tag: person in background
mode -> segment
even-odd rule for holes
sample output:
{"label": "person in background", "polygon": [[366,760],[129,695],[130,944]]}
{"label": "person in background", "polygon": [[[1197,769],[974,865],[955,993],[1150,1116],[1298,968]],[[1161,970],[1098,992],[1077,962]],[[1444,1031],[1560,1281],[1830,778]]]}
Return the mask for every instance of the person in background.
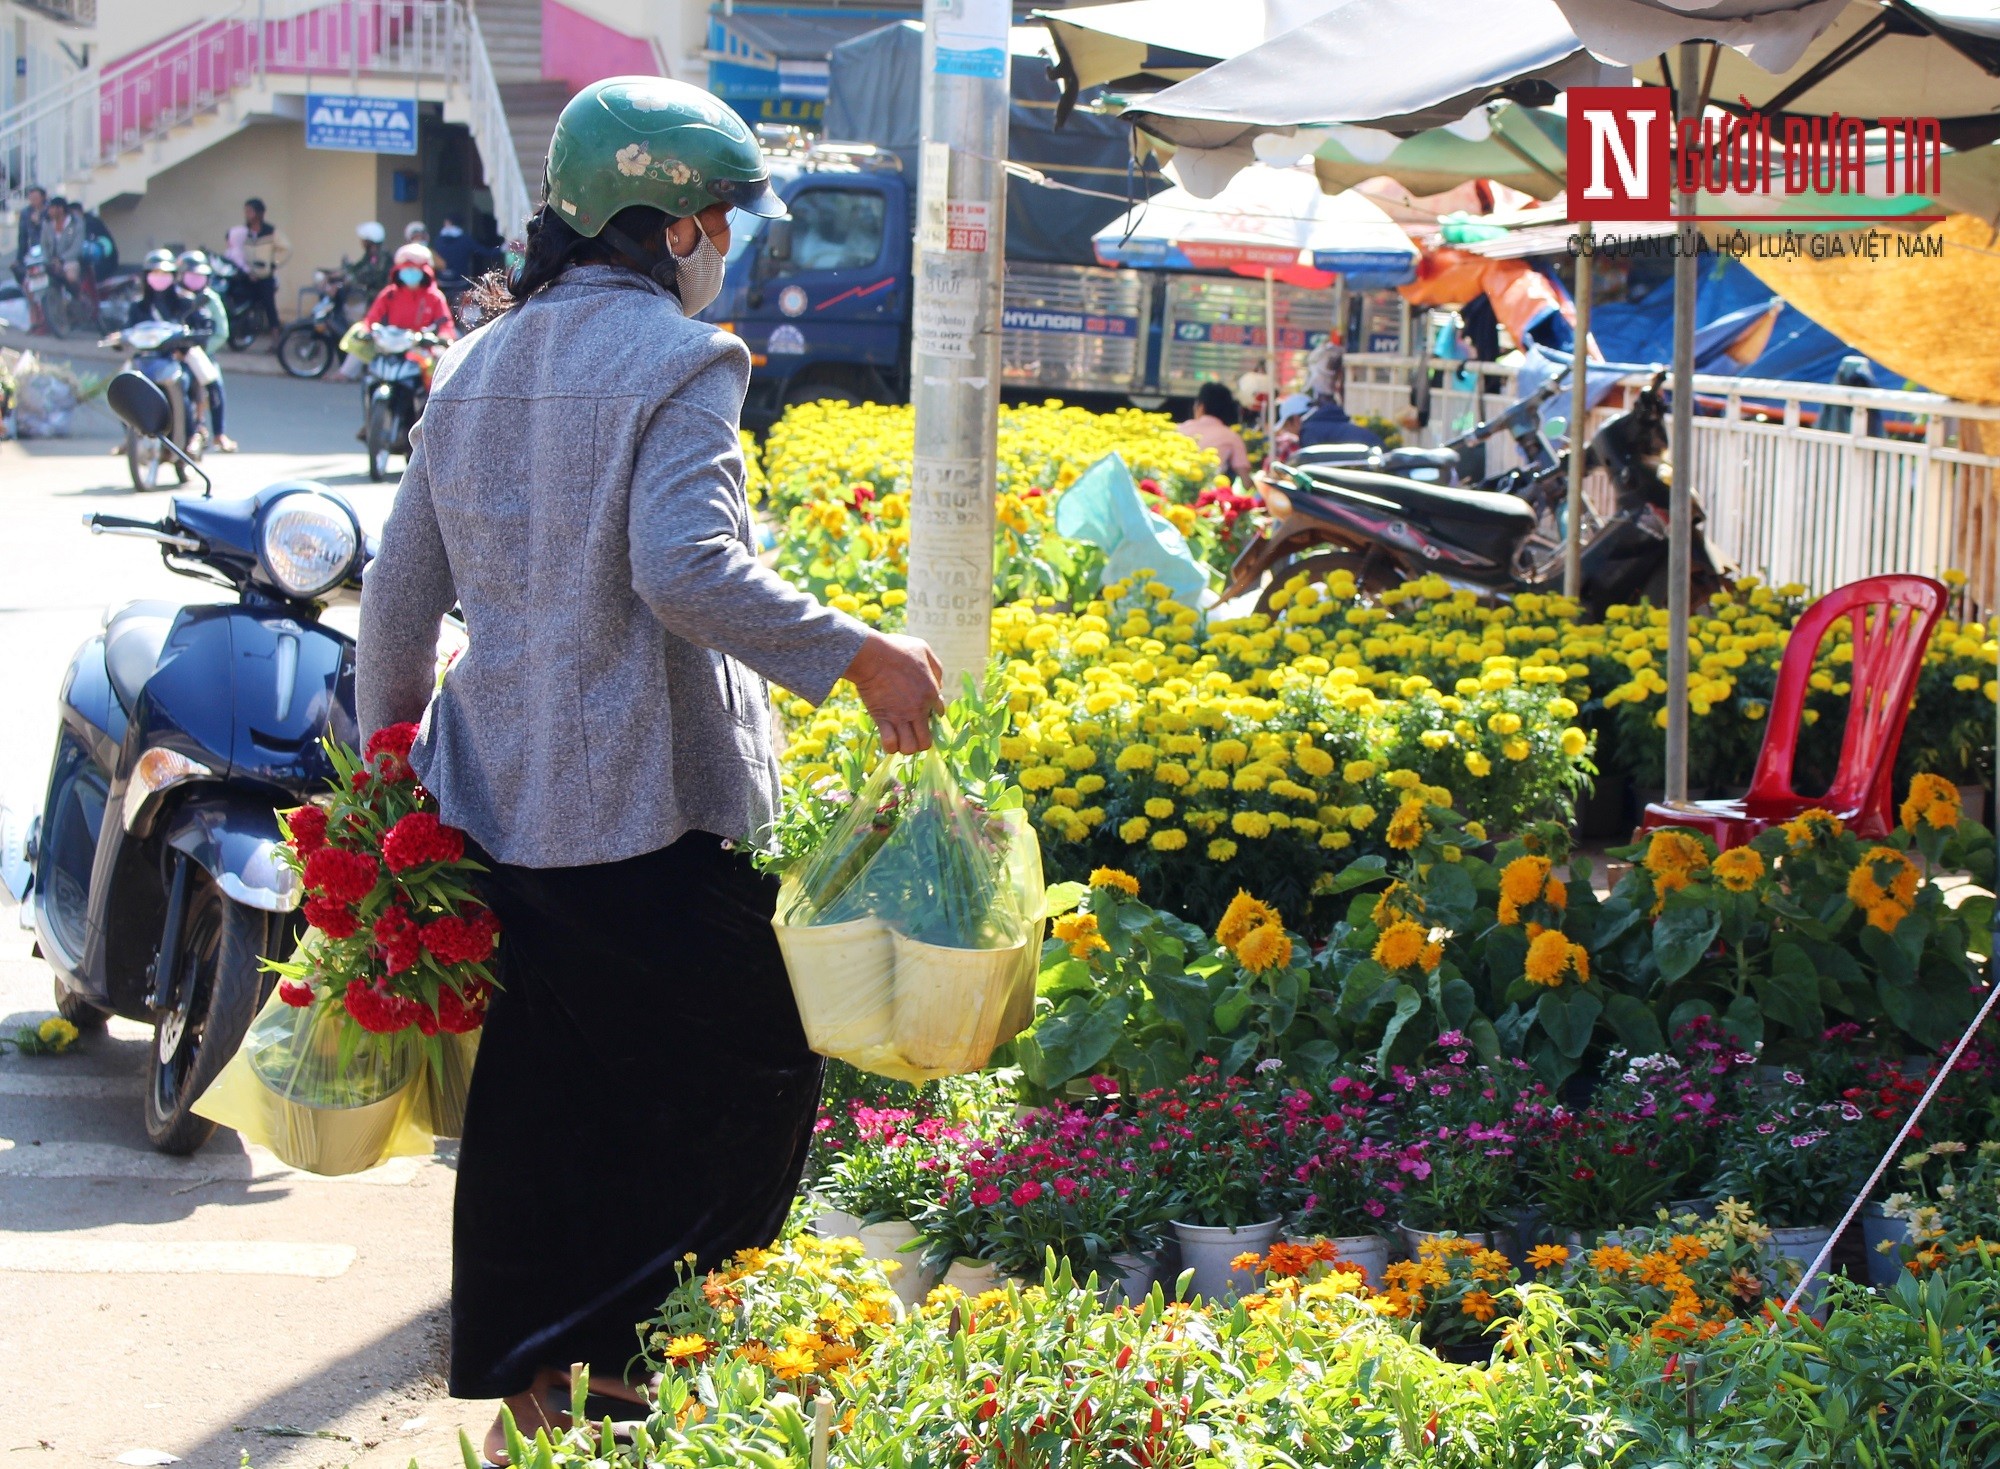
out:
{"label": "person in background", "polygon": [[72,207],[69,201],[60,195],[48,199],[39,235],[39,242],[52,275],[73,295],[94,298],[94,283],[83,267],[85,232],[80,209]]}
{"label": "person in background", "polygon": [[392,266],[385,246],[386,232],[381,222],[370,220],[357,225],[356,234],[362,245],[359,257],[351,261],[343,257],[341,267],[352,290],[370,300],[388,284]]}
{"label": "person in background", "polygon": [[413,220],[406,225],[404,231],[404,244],[412,244],[429,245],[430,237],[427,226],[420,220]]}
{"label": "person in background", "polygon": [[[395,254],[393,279],[376,297],[364,317],[345,332],[339,348],[348,355],[339,372],[349,380],[357,379],[376,354],[370,331],[381,323],[414,331],[433,330],[446,341],[456,340],[457,333],[450,308],[436,282],[430,251],[424,245],[412,244],[401,247]],[[366,403],[364,394],[364,425],[357,436],[366,441]]]}
{"label": "person in background", "polygon": [[1287,463],[1300,447],[1300,427],[1303,420],[1314,406],[1312,398],[1305,393],[1291,394],[1281,400],[1277,408],[1277,420],[1274,426],[1272,456],[1274,463]]}
{"label": "person in background", "polygon": [[431,246],[435,258],[441,287],[450,298],[469,287],[474,267],[474,258],[477,248],[471,237],[464,229],[460,215],[447,213]]}
{"label": "person in background", "polygon": [[1218,454],[1223,472],[1232,478],[1248,475],[1251,471],[1247,447],[1235,427],[1239,414],[1237,401],[1227,387],[1215,380],[1201,383],[1197,396],[1193,417],[1178,424],[1179,431]]}
{"label": "person in background", "polygon": [[1308,389],[1314,405],[1299,423],[1298,446],[1302,448],[1323,444],[1360,444],[1382,447],[1380,435],[1349,418],[1341,400],[1344,392],[1344,351],[1338,344],[1329,342],[1315,348],[1307,359]]}
{"label": "person in background", "polygon": [[244,249],[252,298],[267,316],[267,329],[273,333],[274,345],[279,324],[277,271],[289,260],[292,247],[284,232],[268,220],[264,200],[253,197],[246,200],[244,206],[244,224],[247,232]]}
{"label": "person in background", "polygon": [[14,262],[17,268],[31,249],[39,243],[41,230],[47,209],[48,195],[40,186],[32,186],[25,191],[25,203],[18,217]]}
{"label": "person in background", "polygon": [[250,267],[248,248],[250,233],[248,226],[238,224],[226,232],[223,254],[238,270],[248,273]]}
{"label": "person in background", "polygon": [[80,203],[74,206],[81,216],[84,230],[83,260],[93,282],[101,282],[116,271],[119,254],[116,239],[97,213],[83,207]]}
{"label": "person in background", "polygon": [[197,249],[183,252],[176,263],[179,287],[207,316],[213,328],[204,347],[191,350],[187,355],[191,371],[204,388],[209,412],[209,432],[211,445],[222,453],[235,453],[238,446],[225,432],[225,398],[223,376],[215,357],[228,342],[228,319],[226,306],[212,286],[212,268],[206,255]]}
{"label": "person in background", "polygon": [[[125,328],[157,322],[176,326],[204,342],[214,339],[214,325],[202,295],[185,290],[177,274],[175,255],[166,249],[155,249],[143,258],[140,293],[129,306]],[[205,389],[221,377],[203,347],[194,346],[183,353],[189,372]],[[214,396],[209,397],[212,434],[219,435],[213,424],[219,414]],[[200,412],[200,404],[186,404],[190,415]]]}

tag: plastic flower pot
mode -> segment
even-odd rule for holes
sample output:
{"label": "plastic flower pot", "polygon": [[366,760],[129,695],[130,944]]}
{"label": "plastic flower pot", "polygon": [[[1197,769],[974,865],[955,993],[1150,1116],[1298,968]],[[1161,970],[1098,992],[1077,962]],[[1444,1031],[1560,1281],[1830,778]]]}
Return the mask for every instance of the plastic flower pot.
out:
{"label": "plastic flower pot", "polygon": [[1497,1251],[1518,1266],[1526,1257],[1519,1233],[1513,1229],[1445,1231],[1428,1231],[1415,1228],[1405,1223],[1397,1226],[1408,1253],[1414,1258],[1425,1241],[1440,1238],[1450,1232],[1483,1248]]}
{"label": "plastic flower pot", "polygon": [[819,1204],[813,1225],[814,1232],[822,1238],[837,1238],[858,1237],[863,1226],[861,1217],[827,1204],[814,1201]]}
{"label": "plastic flower pot", "polygon": [[903,1252],[903,1246],[919,1239],[917,1227],[909,1221],[896,1220],[861,1226],[855,1233],[862,1243],[865,1257],[893,1263],[897,1268],[889,1272],[890,1285],[897,1296],[909,1307],[921,1304],[936,1281],[935,1273],[924,1264],[921,1253],[915,1250]]}
{"label": "plastic flower pot", "polygon": [[1337,1262],[1361,1270],[1370,1289],[1381,1290],[1383,1283],[1383,1272],[1390,1260],[1392,1243],[1377,1233],[1358,1236],[1330,1237],[1318,1235],[1287,1235],[1287,1243],[1299,1245],[1313,1245],[1324,1239],[1335,1249]]}
{"label": "plastic flower pot", "polygon": [[939,1076],[981,1070],[998,1044],[1001,1024],[1022,959],[1023,943],[990,950],[947,948],[892,933],[894,964],[892,1043],[907,1065]]}
{"label": "plastic flower pot", "polygon": [[441,1033],[438,1037],[440,1058],[434,1062],[427,1058],[421,1083],[420,1120],[437,1138],[456,1139],[462,1135],[465,1107],[480,1034],[475,1030],[467,1033]]}
{"label": "plastic flower pot", "polygon": [[850,1058],[891,1045],[893,949],[887,924],[870,916],[849,922],[815,927],[773,923],[809,1046],[818,1053]]}
{"label": "plastic flower pot", "polygon": [[1561,1229],[1554,1231],[1557,1242],[1565,1246],[1574,1257],[1597,1247],[1607,1245],[1625,1245],[1628,1240],[1640,1238],[1646,1231],[1639,1228],[1606,1230],[1594,1229],[1587,1230]]}
{"label": "plastic flower pot", "polygon": [[976,1296],[998,1287],[1002,1278],[998,1267],[991,1262],[962,1257],[954,1259],[944,1274],[940,1284],[954,1287],[968,1296]]}
{"label": "plastic flower pot", "polygon": [[1135,1253],[1118,1253],[1110,1257],[1108,1269],[1099,1273],[1099,1292],[1107,1305],[1123,1303],[1138,1304],[1146,1299],[1158,1277],[1159,1261],[1153,1256]]}
{"label": "plastic flower pot", "polygon": [[311,1105],[291,1099],[269,1085],[255,1088],[264,1126],[260,1138],[284,1163],[317,1175],[336,1176],[362,1172],[383,1162],[400,1128],[409,1124],[416,1083],[414,1078],[379,1100],[343,1107]]}
{"label": "plastic flower pot", "polygon": [[[1806,1226],[1773,1229],[1769,1240],[1764,1247],[1767,1255],[1775,1261],[1788,1259],[1796,1261],[1801,1272],[1810,1267],[1833,1234],[1831,1226]],[[1816,1308],[1827,1271],[1822,1270],[1798,1304],[1809,1311]],[[1781,1281],[1777,1294],[1780,1300],[1789,1298],[1796,1281]]]}
{"label": "plastic flower pot", "polygon": [[1906,1271],[1900,1249],[1911,1242],[1908,1221],[1888,1216],[1879,1203],[1870,1203],[1863,1211],[1861,1222],[1869,1285],[1882,1290],[1894,1284]]}
{"label": "plastic flower pot", "polygon": [[1206,1226],[1176,1221],[1171,1225],[1180,1247],[1183,1269],[1193,1271],[1192,1294],[1211,1300],[1222,1300],[1232,1295],[1247,1295],[1259,1289],[1262,1283],[1254,1272],[1232,1270],[1231,1261],[1241,1254],[1264,1254],[1279,1235],[1281,1221],[1275,1219],[1258,1224],[1242,1226]]}

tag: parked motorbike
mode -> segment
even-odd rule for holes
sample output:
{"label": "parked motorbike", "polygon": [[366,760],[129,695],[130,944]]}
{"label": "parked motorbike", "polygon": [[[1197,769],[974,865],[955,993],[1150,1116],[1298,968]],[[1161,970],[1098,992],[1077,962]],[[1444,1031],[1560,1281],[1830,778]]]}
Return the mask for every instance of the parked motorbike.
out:
{"label": "parked motorbike", "polygon": [[212,270],[211,283],[223,301],[229,320],[228,346],[234,351],[247,351],[253,346],[262,334],[278,332],[280,325],[256,291],[250,275],[221,252],[213,252],[209,256]]}
{"label": "parked motorbike", "polygon": [[[1561,586],[1569,449],[1557,454],[1540,426],[1542,409],[1565,385],[1560,376],[1505,412],[1439,449],[1391,450],[1346,445],[1304,450],[1260,479],[1263,498],[1278,524],[1240,553],[1223,598],[1238,597],[1272,576],[1259,605],[1302,570],[1318,581],[1335,569],[1347,568],[1363,588],[1378,590],[1430,572],[1485,596]],[[1660,374],[1640,394],[1632,408],[1600,429],[1586,450],[1589,465],[1606,468],[1617,492],[1616,510],[1602,521],[1586,505],[1581,547],[1583,603],[1596,615],[1609,605],[1646,597],[1664,606],[1669,528],[1665,479],[1666,417]],[[1456,483],[1461,454],[1504,432],[1514,439],[1523,462],[1472,487]],[[1701,533],[1702,512],[1696,505],[1691,569],[1697,601],[1725,583]]]}
{"label": "parked motorbike", "polygon": [[[108,615],[103,632],[79,649],[62,680],[58,740],[41,813],[25,824],[0,810],[0,873],[32,919],[39,953],[55,970],[57,1009],[79,1027],[100,1026],[111,1013],[154,1025],[143,1107],[147,1137],[163,1153],[191,1153],[214,1129],[190,1108],[235,1051],[268,989],[262,959],[289,956],[298,934],[299,887],[279,857],[279,813],[323,793],[332,774],[322,737],[357,743],[353,698],[353,642],[320,620],[327,596],[356,590],[370,551],[351,505],[315,482],[283,481],[242,500],[214,500],[204,493],[177,495],[157,522],[97,513],[83,517],[92,532],[156,541],[170,570],[233,589],[233,601],[134,602]],[[150,378],[128,369],[112,379],[106,400],[131,431],[172,452],[173,405]]]}
{"label": "parked motorbike", "polygon": [[302,378],[317,378],[325,375],[341,358],[339,344],[348,324],[346,316],[347,276],[339,271],[315,270],[314,284],[319,296],[309,317],[293,322],[280,336],[277,353],[281,365],[288,374]]}
{"label": "parked motorbike", "polygon": [[445,344],[435,333],[378,324],[369,330],[375,353],[363,376],[364,432],[371,481],[387,479],[391,454],[409,455],[409,433],[426,405],[434,365]]}
{"label": "parked motorbike", "polygon": [[[109,335],[101,345],[131,349],[135,356],[130,370],[157,385],[169,406],[169,417],[160,438],[137,431],[127,422],[124,449],[134,490],[143,491],[157,488],[162,468],[170,463],[180,484],[187,484],[188,464],[200,458],[202,445],[198,430],[200,390],[184,358],[188,348],[202,346],[204,339],[187,332],[181,324],[148,320]],[[163,448],[162,443],[170,443],[175,453]]]}
{"label": "parked motorbike", "polygon": [[42,246],[38,244],[29,248],[21,262],[23,291],[29,303],[31,322],[38,322],[55,338],[96,330],[98,313],[94,284],[78,287],[70,285]]}

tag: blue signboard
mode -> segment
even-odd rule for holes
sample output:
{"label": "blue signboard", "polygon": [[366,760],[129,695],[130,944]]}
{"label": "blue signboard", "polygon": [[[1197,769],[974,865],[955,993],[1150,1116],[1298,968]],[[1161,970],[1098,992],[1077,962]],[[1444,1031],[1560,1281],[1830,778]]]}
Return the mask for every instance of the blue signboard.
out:
{"label": "blue signboard", "polygon": [[417,151],[418,122],[416,100],[409,98],[386,98],[344,94],[308,93],[306,109],[306,146],[313,148],[413,156]]}

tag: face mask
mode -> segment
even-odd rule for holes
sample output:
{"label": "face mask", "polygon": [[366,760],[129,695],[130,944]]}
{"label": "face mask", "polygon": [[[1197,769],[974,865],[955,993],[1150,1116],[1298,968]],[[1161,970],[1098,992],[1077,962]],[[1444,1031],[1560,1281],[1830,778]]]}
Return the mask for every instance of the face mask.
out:
{"label": "face mask", "polygon": [[149,287],[154,291],[163,292],[168,290],[174,285],[174,277],[171,272],[154,271],[147,273],[146,280]]}
{"label": "face mask", "polygon": [[414,268],[405,268],[398,270],[397,275],[399,281],[406,286],[414,288],[424,284],[424,271]]}
{"label": "face mask", "polygon": [[[725,264],[724,258],[697,220],[698,242],[687,256],[674,255],[669,244],[668,254],[655,269],[654,277],[677,291],[684,314],[693,317],[715,300],[722,286]],[[666,277],[672,271],[671,281]]]}
{"label": "face mask", "polygon": [[183,287],[190,292],[198,294],[204,292],[209,286],[209,277],[204,274],[191,272],[182,275],[180,279]]}

